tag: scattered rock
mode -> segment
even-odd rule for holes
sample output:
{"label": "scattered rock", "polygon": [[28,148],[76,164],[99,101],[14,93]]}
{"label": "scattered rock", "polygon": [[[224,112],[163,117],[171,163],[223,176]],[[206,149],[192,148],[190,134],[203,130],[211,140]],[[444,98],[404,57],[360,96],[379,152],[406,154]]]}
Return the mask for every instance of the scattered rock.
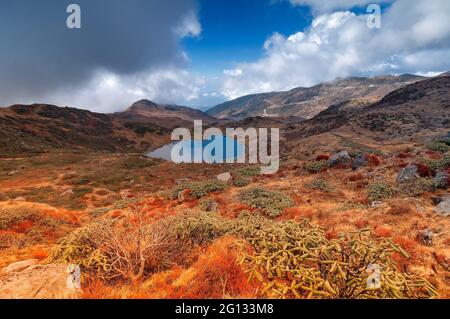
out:
{"label": "scattered rock", "polygon": [[69,196],[73,195],[73,190],[71,189],[69,189],[65,191],[60,195],[63,196]]}
{"label": "scattered rock", "polygon": [[351,167],[352,165],[352,161],[348,151],[343,151],[331,157],[328,161],[328,166],[331,167],[340,167],[344,168]]}
{"label": "scattered rock", "polygon": [[438,170],[434,179],[435,183],[436,183],[437,187],[442,188],[448,188],[450,185],[450,173],[447,171],[443,170]]}
{"label": "scattered rock", "polygon": [[435,212],[447,217],[450,215],[450,196],[448,196],[444,198],[443,199],[440,203],[434,210]]}
{"label": "scattered rock", "polygon": [[441,197],[433,197],[431,198],[433,205],[435,205],[436,206],[440,204],[443,200],[443,198]]}
{"label": "scattered rock", "polygon": [[8,171],[7,176],[13,176],[17,174],[19,172],[17,170],[13,170],[9,172]]}
{"label": "scattered rock", "polygon": [[218,205],[217,201],[211,200],[209,201],[208,202],[205,210],[208,212],[213,212],[217,211]]}
{"label": "scattered rock", "polygon": [[63,264],[55,264],[43,265],[37,264],[37,260],[27,260],[12,264],[5,268],[0,278],[0,299],[76,299],[80,297],[81,290],[72,287],[70,289],[68,283],[71,277],[68,271],[68,266]]}
{"label": "scattered rock", "polygon": [[232,178],[231,173],[227,172],[225,173],[223,173],[217,176],[217,179],[221,182],[229,182],[231,179]]}
{"label": "scattered rock", "polygon": [[359,155],[358,154],[352,162],[352,170],[356,170],[367,165],[368,163],[366,156],[362,154]]}
{"label": "scattered rock", "polygon": [[384,205],[385,204],[381,201],[373,201],[372,203],[371,201],[370,207],[373,208],[378,208]]}
{"label": "scattered rock", "polygon": [[434,234],[431,230],[427,229],[419,233],[418,239],[424,244],[427,246],[432,246],[433,242],[433,238]]}
{"label": "scattered rock", "polygon": [[418,178],[419,178],[417,166],[413,164],[410,164],[401,170],[398,174],[397,179],[397,183],[402,183],[417,179]]}

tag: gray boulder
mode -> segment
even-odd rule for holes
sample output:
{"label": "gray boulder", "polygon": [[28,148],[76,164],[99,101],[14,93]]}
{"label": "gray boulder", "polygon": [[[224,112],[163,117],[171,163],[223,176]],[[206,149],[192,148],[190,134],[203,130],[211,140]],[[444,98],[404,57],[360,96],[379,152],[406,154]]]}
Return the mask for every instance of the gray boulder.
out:
{"label": "gray boulder", "polygon": [[444,216],[447,217],[450,215],[450,196],[448,196],[444,198],[443,199],[439,205],[434,209],[435,212]]}
{"label": "gray boulder", "polygon": [[438,170],[434,179],[435,183],[436,183],[437,187],[442,188],[447,188],[450,186],[449,183],[450,177],[448,172],[443,170]]}
{"label": "gray boulder", "polygon": [[338,153],[331,157],[328,161],[328,166],[331,167],[341,165],[351,167],[352,163],[352,161],[348,151],[343,151],[339,153]]}
{"label": "gray boulder", "polygon": [[352,164],[352,170],[356,170],[367,165],[368,163],[366,156],[362,154],[359,154],[353,159]]}
{"label": "gray boulder", "polygon": [[413,164],[409,164],[408,166],[404,168],[398,173],[397,180],[398,183],[402,183],[417,179],[419,176],[417,166]]}

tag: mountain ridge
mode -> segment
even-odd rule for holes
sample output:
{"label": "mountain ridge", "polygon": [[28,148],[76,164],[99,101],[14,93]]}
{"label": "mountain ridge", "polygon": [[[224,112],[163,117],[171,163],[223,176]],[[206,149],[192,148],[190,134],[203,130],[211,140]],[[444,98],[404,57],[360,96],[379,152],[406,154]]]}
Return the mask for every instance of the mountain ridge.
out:
{"label": "mountain ridge", "polygon": [[248,95],[218,105],[208,110],[207,114],[220,118],[242,119],[246,117],[261,116],[297,116],[303,118],[312,118],[331,105],[351,99],[355,99],[365,98],[372,102],[379,100],[385,95],[390,92],[405,85],[426,79],[425,77],[408,74],[397,76],[380,76],[371,78],[361,77],[357,77],[339,78],[329,82],[320,83],[311,87],[300,87],[285,91],[264,93]]}

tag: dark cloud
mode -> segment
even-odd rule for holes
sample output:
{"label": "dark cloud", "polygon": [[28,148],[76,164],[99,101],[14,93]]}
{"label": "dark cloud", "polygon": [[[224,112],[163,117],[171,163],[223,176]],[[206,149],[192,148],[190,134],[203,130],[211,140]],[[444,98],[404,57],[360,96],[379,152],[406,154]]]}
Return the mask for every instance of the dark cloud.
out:
{"label": "dark cloud", "polygon": [[[89,79],[93,72],[104,69],[119,75],[125,75],[166,65],[175,65],[183,61],[178,44],[179,37],[174,30],[178,29],[184,18],[196,10],[195,0],[43,0],[36,1],[23,0],[0,0],[0,106],[44,95],[61,88],[77,87]],[[72,3],[80,4],[82,12],[82,30],[71,30],[66,27],[66,7]]]}

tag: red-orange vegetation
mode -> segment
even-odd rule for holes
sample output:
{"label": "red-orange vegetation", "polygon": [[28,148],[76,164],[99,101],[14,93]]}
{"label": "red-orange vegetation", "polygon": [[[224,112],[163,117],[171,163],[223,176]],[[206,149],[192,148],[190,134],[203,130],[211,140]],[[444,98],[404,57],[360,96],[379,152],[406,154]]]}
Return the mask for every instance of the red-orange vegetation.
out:
{"label": "red-orange vegetation", "polygon": [[330,156],[329,154],[322,154],[318,156],[317,156],[315,160],[318,161],[329,160]]}
{"label": "red-orange vegetation", "polygon": [[194,200],[192,201],[188,201],[183,203],[183,204],[185,207],[190,209],[195,207],[199,204],[198,200]]}
{"label": "red-orange vegetation", "polygon": [[361,173],[354,173],[356,174],[352,174],[348,176],[348,180],[351,182],[361,181],[365,179],[366,177]]}
{"label": "red-orange vegetation", "polygon": [[314,210],[305,208],[293,207],[289,207],[291,208],[286,208],[284,209],[282,215],[281,213],[280,219],[286,220],[295,219],[310,218],[317,214]]}
{"label": "red-orange vegetation", "polygon": [[26,220],[15,224],[12,228],[12,230],[18,233],[20,233],[24,234],[28,232],[33,226],[33,225],[32,221]]}
{"label": "red-orange vegetation", "polygon": [[441,159],[442,158],[442,154],[440,152],[432,151],[428,151],[424,152],[425,156],[430,159],[437,160]]}
{"label": "red-orange vegetation", "polygon": [[32,257],[39,260],[43,260],[47,258],[49,254],[48,251],[47,251],[43,249],[37,249],[39,250],[35,250],[32,254]]}
{"label": "red-orange vegetation", "polygon": [[352,223],[359,229],[362,229],[367,227],[369,224],[368,220],[364,219],[359,219]]}
{"label": "red-orange vegetation", "polygon": [[374,234],[378,237],[391,237],[392,235],[392,229],[391,227],[383,226],[379,226],[374,229]]}
{"label": "red-orange vegetation", "polygon": [[112,211],[110,214],[110,217],[113,218],[117,218],[122,216],[123,214],[123,212],[119,210],[114,210],[116,211]]}
{"label": "red-orange vegetation", "polygon": [[390,202],[390,208],[387,212],[388,214],[395,215],[410,215],[416,212],[415,206],[409,202],[405,200],[402,200],[398,201],[394,201]]}
{"label": "red-orange vegetation", "polygon": [[120,297],[115,290],[115,288],[107,285],[100,280],[91,280],[83,284],[82,293],[82,299],[119,299]]}
{"label": "red-orange vegetation", "polygon": [[407,153],[403,152],[402,152],[398,154],[397,153],[397,157],[403,159],[411,157],[411,155]]}
{"label": "red-orange vegetation", "polygon": [[330,230],[329,230],[325,233],[325,237],[329,240],[330,240],[338,238],[338,232],[334,229]]}
{"label": "red-orange vegetation", "polygon": [[380,165],[382,161],[380,157],[374,154],[368,154],[366,157],[369,165],[372,166],[378,166]]}
{"label": "red-orange vegetation", "polygon": [[417,163],[413,164],[417,167],[417,173],[422,177],[430,177],[432,174],[431,169],[427,166],[423,164],[419,163]]}
{"label": "red-orange vegetation", "polygon": [[248,283],[248,275],[236,261],[239,253],[239,248],[236,247],[236,239],[227,237],[218,240],[209,247],[206,251],[191,268],[194,274],[185,282],[178,282],[179,286],[178,294],[180,298],[212,298],[235,297],[254,297],[257,286],[257,282],[252,282]]}
{"label": "red-orange vegetation", "polygon": [[414,240],[403,236],[395,236],[393,239],[394,242],[400,246],[413,257],[417,256],[418,250],[418,245],[417,241]]}

